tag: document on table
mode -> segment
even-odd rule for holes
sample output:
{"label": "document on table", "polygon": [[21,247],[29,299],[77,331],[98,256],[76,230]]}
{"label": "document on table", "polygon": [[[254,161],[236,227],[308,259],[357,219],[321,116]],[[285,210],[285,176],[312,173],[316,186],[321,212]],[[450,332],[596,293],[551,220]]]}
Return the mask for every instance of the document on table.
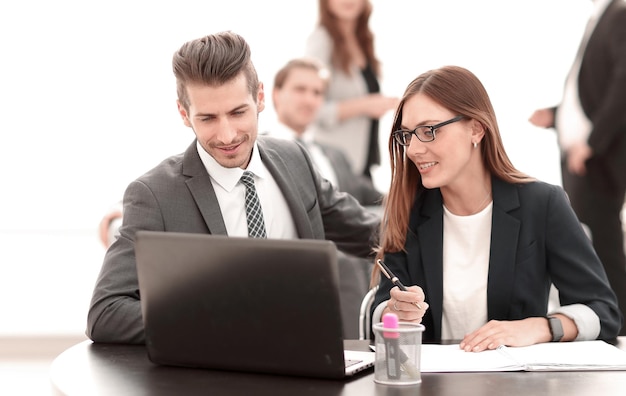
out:
{"label": "document on table", "polygon": [[459,344],[447,345],[423,344],[421,348],[421,372],[469,372],[492,371],[561,371],[626,370],[626,352],[603,341],[589,341],[563,342],[537,344],[524,347],[508,347],[502,346],[497,349],[480,352],[466,352],[459,348]]}

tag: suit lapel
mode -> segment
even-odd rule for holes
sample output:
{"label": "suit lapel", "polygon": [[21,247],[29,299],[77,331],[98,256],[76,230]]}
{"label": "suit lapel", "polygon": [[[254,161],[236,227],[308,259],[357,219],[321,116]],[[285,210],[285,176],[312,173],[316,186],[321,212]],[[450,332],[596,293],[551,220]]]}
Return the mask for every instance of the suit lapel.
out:
{"label": "suit lapel", "polygon": [[[186,183],[207,225],[211,234],[222,235],[228,235],[218,201],[209,176],[197,152],[195,140],[184,153],[182,174],[188,177]],[[261,139],[257,140],[261,159],[272,175],[282,192],[290,208],[299,237],[311,239],[315,238],[307,213],[302,200],[298,193],[299,184],[288,167],[275,150],[267,146]]]}
{"label": "suit lapel", "polygon": [[257,141],[261,158],[264,164],[272,175],[281,190],[290,209],[299,237],[299,238],[312,239],[316,238],[312,229],[307,213],[302,200],[298,192],[299,180],[293,175],[290,169],[275,150],[267,145],[264,140],[258,139]]}
{"label": "suit lapel", "polygon": [[520,207],[516,186],[506,183],[496,178],[492,178],[493,207],[491,240],[488,284],[487,288],[488,298],[488,319],[507,317],[512,290],[508,285],[514,284],[517,247],[521,223],[519,219],[513,216],[509,212]]}
{"label": "suit lapel", "polygon": [[227,235],[227,232],[218,201],[209,176],[201,160],[197,151],[196,141],[194,141],[184,153],[182,174],[188,177],[186,183],[193,198],[211,234],[220,235]]}
{"label": "suit lapel", "polygon": [[[417,226],[418,244],[411,243],[409,249],[414,248],[421,251],[425,282],[423,286],[427,292],[430,299],[429,303],[432,316],[435,324],[434,335],[438,340],[441,336],[441,327],[443,299],[443,263],[442,259],[443,245],[443,214],[441,194],[438,189],[429,192],[425,192],[424,201],[421,212],[417,221]],[[406,256],[411,257],[415,254],[419,255],[419,252],[412,252],[408,251]],[[419,274],[411,274],[411,277],[419,279]],[[409,264],[409,271],[415,266]]]}
{"label": "suit lapel", "polygon": [[[519,198],[515,186],[506,183],[496,178],[492,178],[492,187],[494,203],[493,208],[488,281],[488,313],[489,319],[506,316],[510,306],[509,302],[512,291],[508,285],[514,284],[515,268],[515,263],[520,226],[520,221],[509,212],[519,207]],[[411,234],[409,238],[413,239],[417,238],[417,242],[407,241],[407,257],[413,257],[421,255],[425,281],[424,287],[430,299],[429,304],[435,326],[434,331],[436,339],[441,337],[441,327],[443,300],[443,214],[441,194],[438,189],[425,192],[424,201],[418,218],[412,221],[417,227],[417,236]],[[419,268],[409,262],[409,271],[412,278],[420,279]]]}

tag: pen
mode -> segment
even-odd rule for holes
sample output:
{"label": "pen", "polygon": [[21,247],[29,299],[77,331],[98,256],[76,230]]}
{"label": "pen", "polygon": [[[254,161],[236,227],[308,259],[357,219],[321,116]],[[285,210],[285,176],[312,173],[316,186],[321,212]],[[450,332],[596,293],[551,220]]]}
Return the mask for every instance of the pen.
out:
{"label": "pen", "polygon": [[[379,267],[386,277],[391,280],[392,283],[397,286],[400,290],[405,291],[407,291],[407,288],[401,282],[390,270],[384,263],[382,260],[378,259],[376,262]],[[422,306],[418,303],[416,302],[414,303],[418,309],[422,309]]]}

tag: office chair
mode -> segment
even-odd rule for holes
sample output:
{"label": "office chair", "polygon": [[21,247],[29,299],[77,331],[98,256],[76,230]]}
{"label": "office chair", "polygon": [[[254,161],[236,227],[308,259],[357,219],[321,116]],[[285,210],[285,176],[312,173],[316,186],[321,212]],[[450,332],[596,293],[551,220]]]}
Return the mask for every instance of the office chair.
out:
{"label": "office chair", "polygon": [[376,285],[367,292],[363,298],[362,301],[359,312],[359,340],[370,340],[371,318],[371,308],[374,301],[374,298],[378,289],[378,285]]}

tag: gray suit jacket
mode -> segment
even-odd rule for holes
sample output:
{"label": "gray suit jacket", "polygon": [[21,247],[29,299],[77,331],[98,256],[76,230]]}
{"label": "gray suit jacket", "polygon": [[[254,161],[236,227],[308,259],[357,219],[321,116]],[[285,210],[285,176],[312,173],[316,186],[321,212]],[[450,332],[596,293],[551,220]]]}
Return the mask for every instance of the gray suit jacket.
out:
{"label": "gray suit jacket", "polygon": [[[541,317],[547,314],[550,285],[554,284],[558,288],[561,305],[583,304],[592,309],[600,319],[600,339],[611,339],[617,336],[622,320],[615,295],[610,286],[601,263],[572,209],[562,188],[541,182],[514,185],[492,178],[493,206],[487,296],[488,320],[517,320],[529,317]],[[425,326],[424,342],[441,341],[443,301],[443,216],[442,199],[439,189],[424,190],[413,207],[404,251],[385,254],[384,261],[404,285],[417,285],[423,288],[429,307],[422,322]],[[373,306],[389,299],[389,291],[394,285],[383,276]]]}
{"label": "gray suit jacket", "polygon": [[345,154],[340,150],[324,144],[318,143],[318,144],[330,162],[336,175],[339,190],[347,192],[356,198],[363,206],[377,206],[382,204],[383,194],[376,189],[371,179],[361,174],[356,174],[351,167]]}
{"label": "gray suit jacket", "polygon": [[[141,343],[145,341],[134,253],[134,235],[139,230],[220,234],[226,235],[226,229],[210,178],[198,154],[195,140],[183,154],[168,158],[156,167],[131,183],[124,194],[124,217],[119,237],[107,251],[94,291],[88,314],[87,334],[92,340],[100,342]],[[305,149],[295,142],[259,136],[258,145],[261,158],[281,189],[289,206],[300,238],[333,240],[341,251],[363,257],[370,256],[380,219],[368,212],[350,195],[339,192],[317,173]]]}

